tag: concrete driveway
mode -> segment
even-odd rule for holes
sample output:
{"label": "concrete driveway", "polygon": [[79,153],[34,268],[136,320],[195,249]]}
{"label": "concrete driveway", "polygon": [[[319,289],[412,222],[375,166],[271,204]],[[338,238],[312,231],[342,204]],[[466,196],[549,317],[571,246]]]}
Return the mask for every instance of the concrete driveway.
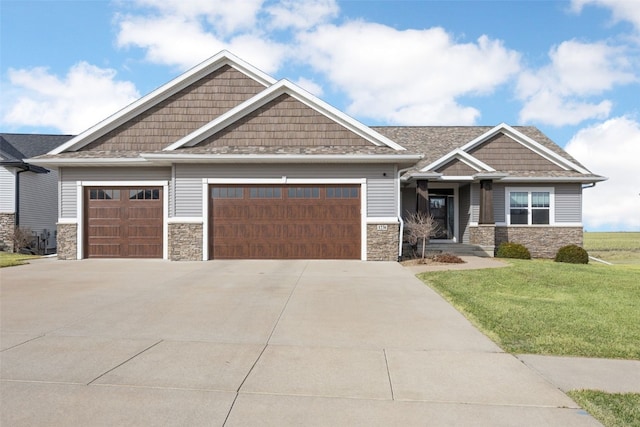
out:
{"label": "concrete driveway", "polygon": [[468,323],[461,315],[399,264],[351,261],[260,261],[170,262],[153,260],[94,260],[72,261],[40,260],[30,265],[1,269],[1,283],[0,424],[4,426],[71,425],[178,425],[182,426],[303,425],[483,425],[500,426],[547,425],[580,426],[599,425],[563,393],[517,359],[505,353]]}

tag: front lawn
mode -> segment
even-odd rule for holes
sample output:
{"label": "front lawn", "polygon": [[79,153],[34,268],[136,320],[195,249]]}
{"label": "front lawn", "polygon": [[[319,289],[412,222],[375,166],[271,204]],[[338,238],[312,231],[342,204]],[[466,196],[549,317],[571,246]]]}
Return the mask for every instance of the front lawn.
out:
{"label": "front lawn", "polygon": [[0,268],[26,264],[29,259],[39,258],[36,256],[4,252],[0,252]]}
{"label": "front lawn", "polygon": [[567,393],[572,399],[607,427],[615,427],[640,426],[640,394],[636,393],[628,393],[620,394],[589,390],[576,390]]}
{"label": "front lawn", "polygon": [[640,266],[579,265],[558,263],[546,260],[508,260],[512,267],[492,269],[422,273],[419,277],[442,295],[507,352],[608,358],[640,359]]}

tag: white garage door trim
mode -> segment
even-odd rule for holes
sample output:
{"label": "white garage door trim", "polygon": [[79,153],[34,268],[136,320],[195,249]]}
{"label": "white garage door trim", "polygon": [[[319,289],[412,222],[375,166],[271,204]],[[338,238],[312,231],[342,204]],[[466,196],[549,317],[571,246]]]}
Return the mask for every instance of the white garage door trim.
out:
{"label": "white garage door trim", "polygon": [[85,225],[84,210],[85,201],[84,198],[84,187],[94,186],[99,187],[121,187],[142,186],[149,187],[154,186],[163,188],[163,259],[168,261],[168,223],[169,201],[169,182],[166,180],[137,180],[133,181],[76,181],[77,197],[77,216],[78,220],[77,231],[77,259],[83,259],[84,255],[84,229]]}

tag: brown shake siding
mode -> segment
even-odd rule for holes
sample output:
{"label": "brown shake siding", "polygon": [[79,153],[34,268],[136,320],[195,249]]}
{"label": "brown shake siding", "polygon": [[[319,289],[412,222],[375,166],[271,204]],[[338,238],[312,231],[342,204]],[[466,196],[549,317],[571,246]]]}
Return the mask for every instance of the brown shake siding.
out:
{"label": "brown shake siding", "polygon": [[150,151],[161,150],[172,143],[209,122],[263,90],[264,86],[229,66],[224,66],[173,95],[86,146],[81,150],[128,151]]}
{"label": "brown shake siding", "polygon": [[562,171],[563,169],[557,165],[549,161],[505,135],[501,134],[492,138],[469,152],[473,156],[485,163],[491,165],[494,169],[504,171],[512,170],[535,171]]}
{"label": "brown shake siding", "polygon": [[454,159],[444,165],[436,171],[444,175],[453,176],[466,176],[476,174],[478,171],[474,169],[462,162],[456,159]]}
{"label": "brown shake siding", "polygon": [[226,146],[339,146],[356,146],[371,145],[371,143],[288,95],[280,96],[249,114],[215,135],[198,144],[199,148]]}

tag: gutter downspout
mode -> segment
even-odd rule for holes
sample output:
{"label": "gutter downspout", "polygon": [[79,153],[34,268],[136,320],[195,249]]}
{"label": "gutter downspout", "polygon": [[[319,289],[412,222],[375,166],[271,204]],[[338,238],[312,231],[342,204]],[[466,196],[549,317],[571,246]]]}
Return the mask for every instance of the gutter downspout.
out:
{"label": "gutter downspout", "polygon": [[398,254],[398,262],[401,260],[403,252],[403,240],[404,222],[402,218],[401,205],[402,203],[400,185],[400,176],[405,172],[413,168],[411,167],[407,168],[401,169],[397,171],[397,183],[398,205],[398,218],[400,226]]}

